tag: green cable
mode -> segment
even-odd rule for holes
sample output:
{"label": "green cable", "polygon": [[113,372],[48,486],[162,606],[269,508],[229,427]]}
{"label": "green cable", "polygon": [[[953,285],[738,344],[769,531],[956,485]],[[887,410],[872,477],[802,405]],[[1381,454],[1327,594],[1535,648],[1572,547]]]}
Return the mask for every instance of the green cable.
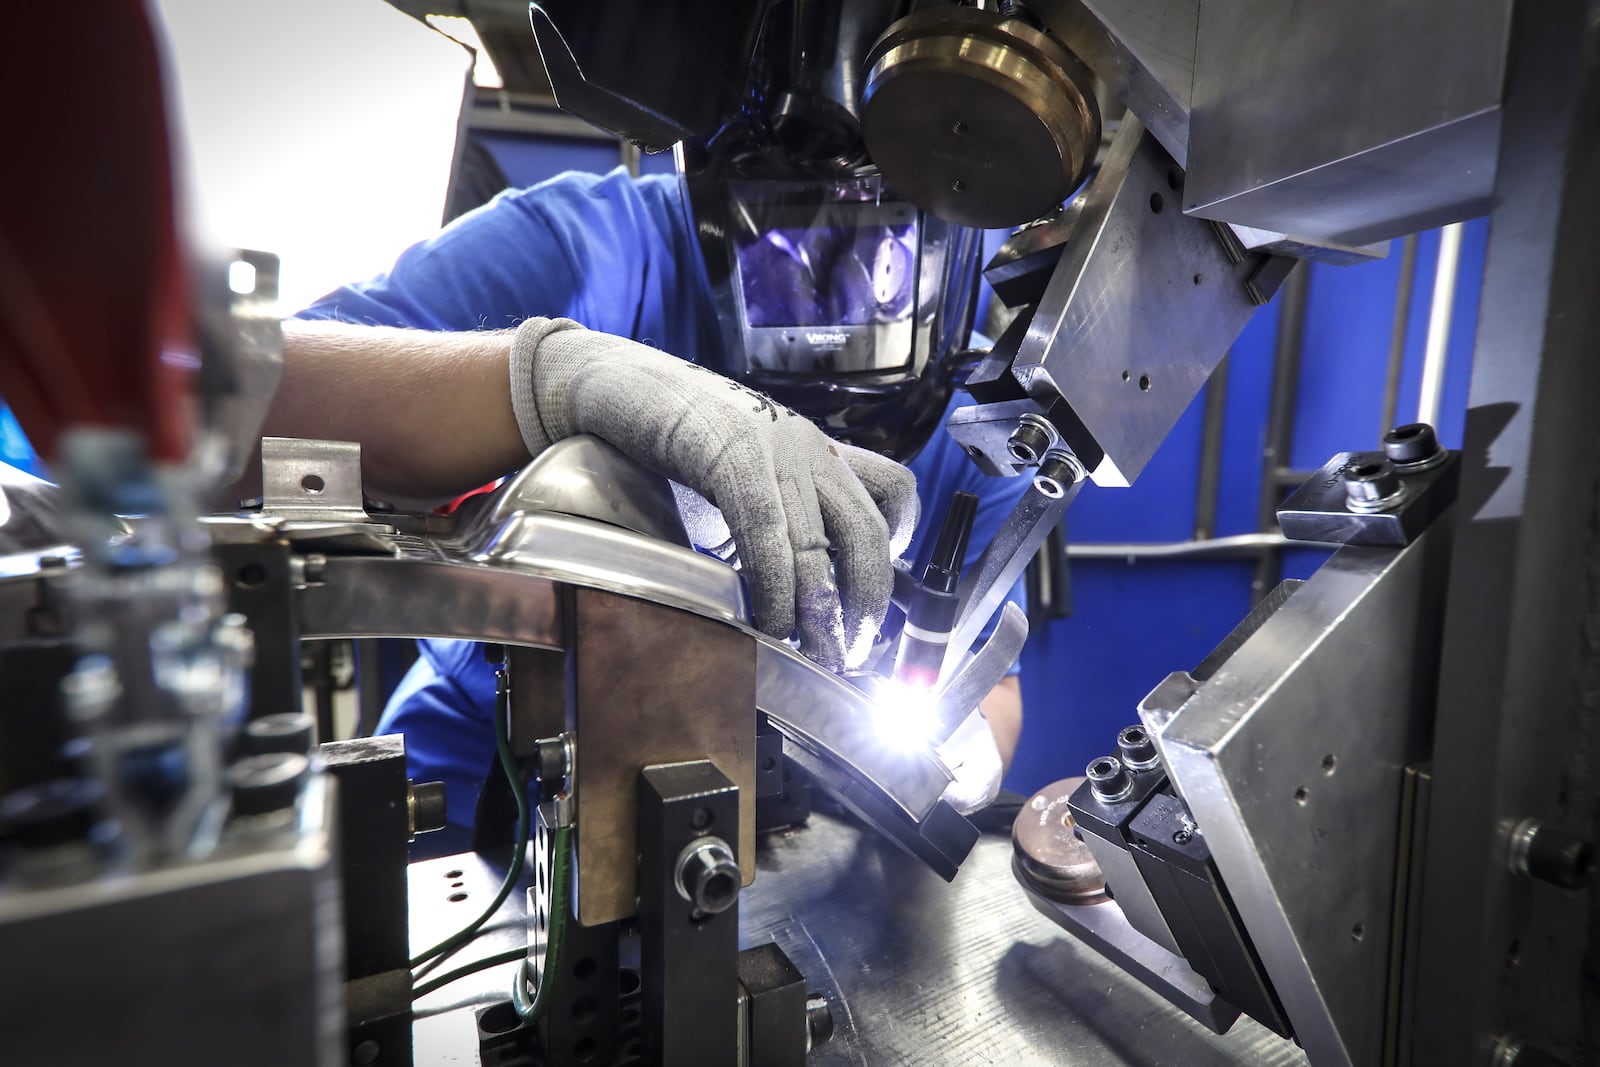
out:
{"label": "green cable", "polygon": [[534,1021],[542,1015],[548,1005],[551,988],[563,965],[565,929],[571,908],[570,900],[572,879],[571,868],[570,827],[559,827],[553,832],[549,914],[543,972],[538,981],[536,993],[531,1001],[527,992],[531,960],[525,959],[523,967],[518,970],[512,984],[512,1000],[518,1014],[524,1021]]}
{"label": "green cable", "polygon": [[[531,832],[531,816],[524,782],[511,749],[509,736],[510,724],[509,676],[503,668],[498,671],[495,713],[496,747],[500,765],[513,790],[517,807],[517,843],[511,864],[496,895],[481,915],[462,929],[409,961],[410,967],[418,967],[437,957],[447,955],[473,939],[500,908],[520,880]],[[419,988],[433,987],[440,979],[436,979]]]}
{"label": "green cable", "polygon": [[527,948],[517,948],[502,952],[460,967],[445,973],[427,982],[414,986],[412,993],[412,1000],[416,1000],[456,980],[489,968],[526,959]]}

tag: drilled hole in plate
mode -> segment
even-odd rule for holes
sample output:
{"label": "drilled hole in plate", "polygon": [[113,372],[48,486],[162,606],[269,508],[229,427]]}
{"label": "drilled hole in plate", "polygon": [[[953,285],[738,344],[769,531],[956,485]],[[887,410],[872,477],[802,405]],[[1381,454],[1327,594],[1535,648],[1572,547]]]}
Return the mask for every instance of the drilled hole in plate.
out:
{"label": "drilled hole in plate", "polygon": [[1337,765],[1337,760],[1336,756],[1332,754],[1324,755],[1321,765],[1325,773],[1329,775],[1333,774]]}
{"label": "drilled hole in plate", "polygon": [[319,475],[313,474],[308,474],[303,476],[300,482],[302,488],[307,494],[314,495],[322,493],[326,487],[324,480]]}
{"label": "drilled hole in plate", "polygon": [[1159,193],[1154,193],[1150,195],[1149,206],[1153,213],[1159,214],[1164,209],[1164,197]]}
{"label": "drilled hole in plate", "polygon": [[464,873],[461,869],[454,869],[446,872],[443,877],[447,880],[459,879],[463,877]]}
{"label": "drilled hole in plate", "polygon": [[449,902],[461,902],[467,900],[469,896],[468,892],[461,891],[450,894],[447,898]]}
{"label": "drilled hole in plate", "polygon": [[1294,800],[1299,804],[1303,806],[1307,804],[1309,799],[1309,790],[1303,786],[1296,789],[1294,796]]}
{"label": "drilled hole in plate", "polygon": [[1152,381],[1150,375],[1142,375],[1139,379],[1139,388],[1143,391],[1147,392],[1151,389]]}

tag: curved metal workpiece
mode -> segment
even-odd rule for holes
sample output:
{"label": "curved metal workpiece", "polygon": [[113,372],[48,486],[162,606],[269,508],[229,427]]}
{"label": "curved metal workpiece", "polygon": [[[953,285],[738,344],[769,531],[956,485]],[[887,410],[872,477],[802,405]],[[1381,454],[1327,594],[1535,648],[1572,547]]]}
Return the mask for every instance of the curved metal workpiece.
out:
{"label": "curved metal workpiece", "polygon": [[[564,647],[560,586],[582,586],[681,610],[753,634],[757,650],[757,708],[819,765],[824,784],[851,793],[845,798],[893,838],[923,855],[913,838],[931,818],[944,827],[938,868],[951,874],[971,842],[960,847],[961,827],[946,826],[954,810],[940,815],[940,800],[952,776],[930,748],[908,751],[887,742],[879,714],[868,695],[783,644],[754,633],[739,574],[715,558],[611,524],[540,509],[555,500],[569,507],[604,497],[551,489],[607,465],[616,487],[640,486],[647,474],[621,470],[629,462],[608,448],[562,449],[568,461],[518,476],[464,515],[454,530],[433,536],[397,532],[385,554],[320,555],[303,567],[304,583],[298,594],[301,634],[307,638],[402,636],[467,639],[555,649]],[[626,520],[644,526],[661,520],[636,507]],[[671,495],[662,479],[656,503],[670,505]]]}
{"label": "curved metal workpiece", "polygon": [[543,511],[593,519],[687,548],[691,546],[667,479],[649,471],[606,442],[589,434],[561,440],[540,454],[497,493],[483,521],[500,524],[519,512]]}

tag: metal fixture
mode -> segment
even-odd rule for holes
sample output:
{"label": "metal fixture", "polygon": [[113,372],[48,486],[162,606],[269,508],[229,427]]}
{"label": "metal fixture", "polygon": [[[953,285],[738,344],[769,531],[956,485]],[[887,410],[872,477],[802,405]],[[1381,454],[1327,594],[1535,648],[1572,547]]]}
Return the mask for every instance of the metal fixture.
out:
{"label": "metal fixture", "polygon": [[1160,763],[1160,755],[1148,731],[1141,724],[1124,728],[1117,736],[1120,762],[1127,768],[1134,771],[1150,770]]}
{"label": "metal fixture", "polygon": [[1342,473],[1347,497],[1346,506],[1350,511],[1362,514],[1393,511],[1406,500],[1406,488],[1393,464],[1386,459],[1364,459],[1347,465]]}
{"label": "metal fixture", "polygon": [[725,911],[736,902],[739,894],[741,875],[732,851],[722,838],[710,836],[689,843],[679,857],[675,866],[675,887],[682,898],[694,905],[697,913],[708,915]]}
{"label": "metal fixture", "polygon": [[1422,369],[1416,422],[1437,425],[1446,370],[1463,234],[1463,223],[1454,222],[1441,228],[1436,268],[1431,300]]}
{"label": "metal fixture", "polygon": [[1133,792],[1133,777],[1116,756],[1103,756],[1091,761],[1086,770],[1086,777],[1096,798],[1106,803],[1113,803],[1127,798]]}
{"label": "metal fixture", "polygon": [[1059,435],[1054,426],[1041,416],[1033,413],[1023,415],[1009,442],[1008,451],[1021,465],[1032,466],[1039,464],[1048,450],[1058,442]]}
{"label": "metal fixture", "polygon": [[1388,431],[1383,437],[1383,448],[1386,455],[1397,471],[1403,474],[1411,474],[1430,469],[1443,463],[1450,454],[1440,446],[1433,426],[1425,421],[1395,427]]}

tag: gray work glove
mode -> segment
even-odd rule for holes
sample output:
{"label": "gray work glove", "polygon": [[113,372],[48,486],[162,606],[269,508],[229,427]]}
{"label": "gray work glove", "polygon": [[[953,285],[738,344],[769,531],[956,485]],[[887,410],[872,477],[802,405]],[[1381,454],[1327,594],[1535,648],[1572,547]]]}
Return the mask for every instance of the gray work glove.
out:
{"label": "gray work glove", "polygon": [[[722,512],[751,593],[755,623],[765,633],[783,640],[798,629],[803,654],[837,671],[867,650],[886,613],[893,580],[891,562],[909,543],[918,512],[914,475],[890,459],[834,442],[802,416],[739,384],[642,344],[590,331],[569,320],[529,319],[518,328],[510,354],[512,398],[517,421],[530,455],[572,435],[591,432],[657,472],[694,491]],[[689,515],[690,523],[705,537],[704,516]]]}

